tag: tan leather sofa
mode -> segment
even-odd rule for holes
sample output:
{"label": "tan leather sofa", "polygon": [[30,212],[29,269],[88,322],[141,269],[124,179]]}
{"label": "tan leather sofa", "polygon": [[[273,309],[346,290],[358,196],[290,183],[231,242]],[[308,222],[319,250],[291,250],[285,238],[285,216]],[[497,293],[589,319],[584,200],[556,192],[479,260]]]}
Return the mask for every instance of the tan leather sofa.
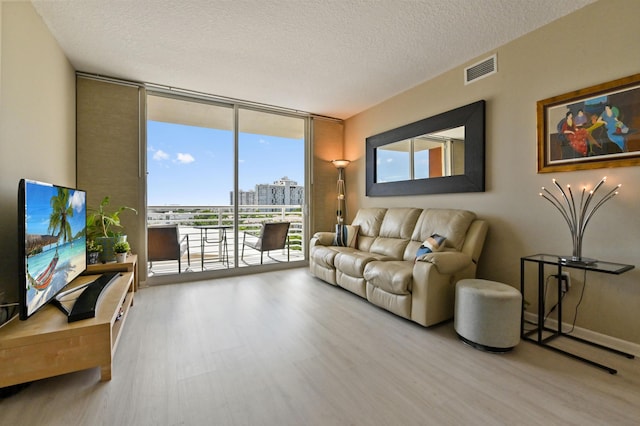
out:
{"label": "tan leather sofa", "polygon": [[[354,247],[334,246],[335,232],[317,232],[310,241],[310,272],[315,276],[331,284],[342,287],[395,314],[425,326],[429,326],[453,318],[454,308],[455,285],[458,280],[465,278],[475,278],[477,263],[483,247],[488,227],[486,222],[477,218],[473,212],[453,209],[383,208],[364,208],[359,210],[351,225],[359,227]],[[428,253],[416,262],[416,253],[422,243],[434,233],[446,237],[442,251]]]}

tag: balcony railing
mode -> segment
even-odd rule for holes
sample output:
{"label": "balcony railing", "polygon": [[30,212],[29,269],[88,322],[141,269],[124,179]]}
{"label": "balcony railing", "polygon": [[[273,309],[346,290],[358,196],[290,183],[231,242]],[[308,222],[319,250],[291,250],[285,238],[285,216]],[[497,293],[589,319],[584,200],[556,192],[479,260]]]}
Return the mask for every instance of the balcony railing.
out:
{"label": "balcony railing", "polygon": [[[234,267],[235,228],[237,227],[239,242],[238,252],[242,251],[243,232],[258,234],[263,222],[290,222],[289,234],[290,248],[290,261],[304,259],[303,243],[306,239],[304,232],[302,206],[298,205],[243,205],[238,208],[238,223],[234,226],[234,206],[147,206],[147,226],[177,224],[181,235],[189,235],[189,246],[191,257],[191,264],[189,271],[213,270]],[[152,274],[165,274],[178,273],[178,261],[173,261],[153,262]],[[260,253],[246,247],[243,260],[238,259],[238,267],[260,264]],[[264,263],[287,262],[287,250],[277,250],[269,253],[270,257],[264,256]],[[186,255],[182,259],[183,273],[187,263]],[[201,226],[212,227],[204,232]]]}

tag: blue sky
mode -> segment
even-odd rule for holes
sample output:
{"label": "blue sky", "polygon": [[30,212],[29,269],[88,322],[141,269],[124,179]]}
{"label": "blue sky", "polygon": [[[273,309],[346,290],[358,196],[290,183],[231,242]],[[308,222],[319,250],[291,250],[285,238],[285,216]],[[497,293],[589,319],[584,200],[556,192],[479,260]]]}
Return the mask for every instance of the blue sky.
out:
{"label": "blue sky", "polygon": [[[147,121],[147,165],[148,205],[230,205],[229,193],[233,190],[234,164],[233,133],[229,131],[152,121]],[[295,181],[300,185],[304,185],[304,141],[300,139],[289,139],[270,136],[241,133],[239,137],[239,185],[241,190],[251,190],[258,183],[271,183],[285,176]]]}
{"label": "blue sky", "polygon": [[[392,182],[406,180],[410,179],[409,169],[410,165],[410,156],[409,152],[377,149],[377,165],[376,176],[378,182]],[[415,171],[414,179],[419,179],[429,177],[429,150],[423,150],[414,153]]]}
{"label": "blue sky", "polygon": [[[26,192],[27,214],[26,221],[28,234],[45,235],[51,234],[48,230],[50,216],[52,211],[50,201],[52,197],[57,195],[57,191],[56,187],[50,185],[34,183],[27,181]],[[74,208],[74,216],[67,219],[70,224],[72,229],[72,236],[74,236],[83,229],[86,219],[86,198],[84,192],[71,190],[70,197],[70,203]]]}

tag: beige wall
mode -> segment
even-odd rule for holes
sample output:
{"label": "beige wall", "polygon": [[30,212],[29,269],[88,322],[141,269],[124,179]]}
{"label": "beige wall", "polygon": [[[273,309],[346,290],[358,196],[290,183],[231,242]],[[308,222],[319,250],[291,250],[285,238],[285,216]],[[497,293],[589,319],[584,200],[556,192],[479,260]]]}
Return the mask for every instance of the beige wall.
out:
{"label": "beige wall", "polygon": [[75,72],[45,25],[29,3],[0,2],[1,19],[0,86],[1,90],[0,105],[0,233],[3,242],[0,247],[0,301],[17,301],[17,191],[19,178],[28,178],[70,186],[76,186],[75,162]]}
{"label": "beige wall", "polygon": [[[638,264],[640,256],[638,241],[640,234],[640,190],[640,166],[547,174],[536,174],[536,101],[640,72],[640,31],[638,25],[640,2],[624,0],[602,0],[493,51],[481,54],[467,66],[497,51],[499,73],[466,86],[463,82],[463,65],[347,120],[345,126],[345,157],[354,161],[346,170],[350,220],[358,207],[381,206],[449,207],[470,209],[490,222],[490,231],[479,267],[479,277],[519,285],[519,257],[540,252],[570,254],[572,249],[569,231],[560,214],[538,195],[541,185],[549,186],[554,177],[564,184],[594,184],[606,175],[611,184],[623,183],[620,193],[594,216],[585,233],[583,255],[623,263]],[[478,193],[375,198],[365,196],[365,137],[470,103],[480,99],[487,100],[486,192]],[[640,323],[637,319],[637,310],[640,305],[640,268],[619,276],[587,274],[587,286],[578,313],[577,326],[640,344]],[[581,272],[572,271],[573,288],[565,298],[565,320],[571,320],[584,282]],[[535,301],[535,296],[527,291],[526,300]]]}

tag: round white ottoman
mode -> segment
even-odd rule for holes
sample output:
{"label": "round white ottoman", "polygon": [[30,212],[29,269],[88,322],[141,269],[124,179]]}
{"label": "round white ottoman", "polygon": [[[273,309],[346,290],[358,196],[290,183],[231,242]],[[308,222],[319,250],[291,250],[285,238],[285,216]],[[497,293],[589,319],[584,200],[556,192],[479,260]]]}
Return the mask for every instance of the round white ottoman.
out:
{"label": "round white ottoman", "polygon": [[505,352],[512,349],[520,342],[520,326],[522,303],[522,295],[517,289],[502,283],[479,279],[464,279],[457,282],[455,300],[454,328],[461,340],[478,349],[493,352]]}

